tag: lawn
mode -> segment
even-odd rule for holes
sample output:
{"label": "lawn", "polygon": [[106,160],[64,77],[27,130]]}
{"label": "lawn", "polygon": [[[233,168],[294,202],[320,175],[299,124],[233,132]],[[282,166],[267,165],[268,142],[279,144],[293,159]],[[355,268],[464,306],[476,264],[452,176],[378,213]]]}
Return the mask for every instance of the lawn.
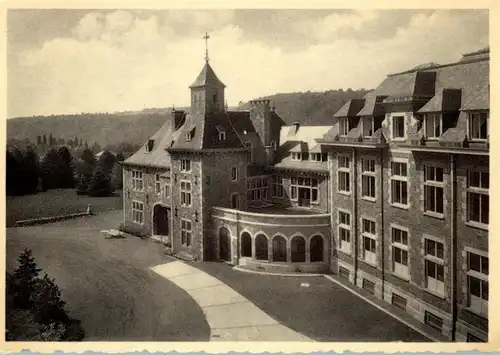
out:
{"label": "lawn", "polygon": [[32,195],[10,197],[9,195],[6,200],[6,223],[8,228],[14,226],[16,221],[34,218],[47,217],[87,211],[85,210],[90,203],[94,212],[101,212],[122,209],[122,191],[117,191],[113,197],[93,197],[82,195],[77,195],[74,189],[56,189]]}

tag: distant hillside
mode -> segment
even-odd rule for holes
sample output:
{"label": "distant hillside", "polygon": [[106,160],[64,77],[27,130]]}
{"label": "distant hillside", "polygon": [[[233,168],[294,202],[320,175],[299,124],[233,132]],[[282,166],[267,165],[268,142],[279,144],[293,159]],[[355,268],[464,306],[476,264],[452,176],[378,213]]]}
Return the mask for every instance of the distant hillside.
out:
{"label": "distant hillside", "polygon": [[[279,116],[285,120],[289,124],[295,122],[299,122],[304,125],[327,125],[332,123],[332,117],[335,112],[339,110],[342,105],[349,100],[355,98],[363,98],[370,90],[349,90],[345,91],[341,90],[332,90],[324,92],[304,92],[277,94],[258,98],[271,100],[274,105]],[[244,103],[239,106],[239,109],[249,109],[249,103]]]}
{"label": "distant hillside", "polygon": [[[72,139],[76,136],[89,144],[96,143],[102,146],[117,144],[125,141],[131,144],[142,144],[168,120],[170,112],[170,108],[153,108],[135,112],[127,112],[108,114],[55,115],[51,116],[23,117],[7,120],[7,134],[9,139],[17,139],[21,140],[28,138],[35,143],[38,136],[51,134],[55,137],[66,139]],[[305,125],[323,125],[332,123],[332,115],[349,99],[362,97],[369,91],[365,90],[349,90],[345,91],[337,90],[332,91],[278,94],[260,98],[271,100],[276,108],[276,112],[289,124],[297,121]],[[243,103],[237,109],[249,109],[249,103]]]}

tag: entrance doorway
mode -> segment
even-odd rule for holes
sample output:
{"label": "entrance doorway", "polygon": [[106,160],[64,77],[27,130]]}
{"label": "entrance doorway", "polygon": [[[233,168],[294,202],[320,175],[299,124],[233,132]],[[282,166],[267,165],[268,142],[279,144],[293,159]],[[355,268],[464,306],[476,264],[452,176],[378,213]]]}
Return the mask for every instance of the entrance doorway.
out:
{"label": "entrance doorway", "polygon": [[298,190],[298,202],[299,206],[310,207],[311,201],[311,192],[310,188],[299,187]]}
{"label": "entrance doorway", "polygon": [[153,235],[162,236],[170,236],[170,208],[159,205],[155,205],[153,213]]}
{"label": "entrance doorway", "polygon": [[230,232],[227,228],[223,227],[219,229],[219,258],[222,260],[226,261],[230,261]]}

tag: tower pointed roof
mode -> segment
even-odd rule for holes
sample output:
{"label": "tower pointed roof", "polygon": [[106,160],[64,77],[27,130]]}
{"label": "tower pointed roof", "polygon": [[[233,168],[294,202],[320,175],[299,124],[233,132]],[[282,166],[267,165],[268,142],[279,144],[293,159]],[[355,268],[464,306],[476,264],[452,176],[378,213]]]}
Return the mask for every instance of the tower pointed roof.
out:
{"label": "tower pointed roof", "polygon": [[204,66],[200,73],[196,79],[190,87],[191,88],[202,87],[207,86],[216,87],[220,87],[225,88],[226,86],[219,80],[214,71],[210,65],[208,61],[206,61]]}

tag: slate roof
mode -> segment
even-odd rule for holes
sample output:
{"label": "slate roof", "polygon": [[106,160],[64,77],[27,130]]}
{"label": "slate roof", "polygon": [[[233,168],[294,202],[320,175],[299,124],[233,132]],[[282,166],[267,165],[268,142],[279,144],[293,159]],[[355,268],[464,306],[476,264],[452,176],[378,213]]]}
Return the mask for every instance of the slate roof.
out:
{"label": "slate roof", "polygon": [[458,111],[461,106],[461,89],[445,89],[447,88],[441,90],[429,101],[420,109],[417,111],[420,113],[439,112],[443,112]]}
{"label": "slate roof", "polygon": [[201,87],[208,86],[225,88],[225,85],[219,80],[214,71],[211,67],[208,62],[205,62],[205,64],[200,73],[196,79],[190,87],[191,88]]}
{"label": "slate roof", "polygon": [[488,86],[484,86],[481,90],[477,92],[475,96],[474,96],[467,102],[462,105],[461,109],[464,110],[482,110],[489,109],[490,107],[490,102],[489,93],[490,89],[489,84]]}
{"label": "slate roof", "polygon": [[333,117],[347,117],[356,116],[361,109],[364,105],[365,103],[365,99],[352,99],[348,101],[335,113]]}

